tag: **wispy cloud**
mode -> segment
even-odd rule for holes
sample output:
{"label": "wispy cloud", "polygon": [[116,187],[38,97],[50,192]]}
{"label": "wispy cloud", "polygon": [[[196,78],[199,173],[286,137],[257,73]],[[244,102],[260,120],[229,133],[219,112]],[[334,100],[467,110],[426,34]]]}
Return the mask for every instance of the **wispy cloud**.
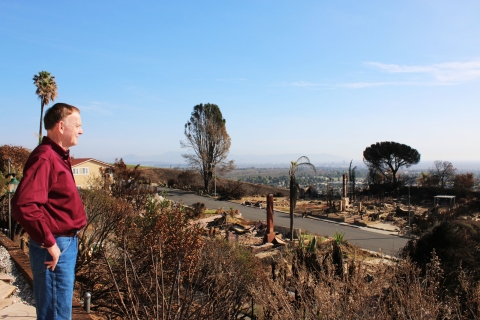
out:
{"label": "wispy cloud", "polygon": [[[464,62],[450,62],[437,64],[423,65],[409,65],[387,64],[379,62],[366,62],[365,65],[371,66],[390,74],[405,74],[416,75],[416,77],[411,77],[405,80],[397,79],[394,81],[363,81],[348,83],[330,83],[332,84],[310,82],[306,81],[282,82],[272,86],[279,86],[300,87],[313,90],[317,90],[321,88],[346,88],[357,89],[373,87],[392,86],[445,86],[454,85],[475,80],[480,78],[480,60],[475,60]],[[427,77],[420,78],[419,75],[426,75]]]}
{"label": "wispy cloud", "polygon": [[113,109],[117,109],[117,107],[106,103],[94,101],[92,101],[87,105],[79,106],[80,110],[83,111],[87,111],[105,115],[109,115],[113,114]]}
{"label": "wispy cloud", "polygon": [[429,86],[448,85],[448,83],[428,82],[400,81],[396,81],[398,82],[364,82],[348,83],[337,85],[337,87],[342,87],[355,89],[362,88],[370,87],[391,86]]}
{"label": "wispy cloud", "polygon": [[474,80],[480,77],[480,60],[473,60],[475,61],[461,62],[451,62],[427,65],[408,65],[386,64],[378,62],[367,62],[366,65],[374,66],[386,72],[391,73],[427,74],[432,76],[437,81],[439,85],[444,84],[455,84]]}
{"label": "wispy cloud", "polygon": [[395,84],[396,83],[388,82],[358,82],[356,83],[347,83],[339,85],[341,87],[351,88],[355,89],[362,88],[371,87],[375,87],[389,85]]}

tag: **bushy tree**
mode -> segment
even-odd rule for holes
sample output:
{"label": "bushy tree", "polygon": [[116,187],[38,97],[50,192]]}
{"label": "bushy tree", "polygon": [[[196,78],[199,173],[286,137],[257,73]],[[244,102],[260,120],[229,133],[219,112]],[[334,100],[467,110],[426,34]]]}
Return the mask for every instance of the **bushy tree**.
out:
{"label": "bushy tree", "polygon": [[221,200],[225,200],[240,199],[245,196],[247,195],[246,191],[243,186],[243,183],[239,181],[227,180],[227,182],[222,185],[217,187],[217,192],[219,193],[220,197]]}
{"label": "bushy tree", "polygon": [[195,171],[189,170],[184,170],[178,174],[178,181],[180,184],[182,188],[190,188],[196,185],[196,181],[199,174]]}
{"label": "bushy tree", "polygon": [[470,190],[474,185],[474,178],[473,173],[465,173],[463,174],[457,174],[454,179],[454,188],[460,190]]}
{"label": "bushy tree", "polygon": [[229,152],[231,141],[226,129],[226,122],[218,106],[214,104],[206,103],[208,104],[200,104],[195,106],[190,119],[185,125],[185,141],[180,141],[181,147],[193,150],[194,154],[181,154],[188,161],[191,166],[198,169],[203,178],[205,190],[209,193],[210,187],[210,182],[214,174],[224,173],[234,169],[234,160],[227,161],[227,157]]}
{"label": "bushy tree", "polygon": [[380,173],[379,170],[371,166],[369,167],[368,168],[368,172],[366,178],[367,183],[370,185],[378,185],[386,183],[388,181],[385,177],[385,176]]}
{"label": "bushy tree", "polygon": [[10,168],[11,172],[16,172],[17,176],[23,172],[23,168],[31,152],[30,150],[26,148],[21,146],[11,145],[2,145],[0,148],[0,170],[4,173],[8,173],[8,159],[11,159],[11,166]]}
{"label": "bushy tree", "polygon": [[400,168],[404,166],[408,168],[410,165],[417,164],[420,160],[420,155],[418,151],[407,145],[394,142],[377,142],[364,150],[363,155],[365,164],[367,165],[369,169],[382,175],[387,181],[392,183],[395,188],[397,185],[397,173]]}

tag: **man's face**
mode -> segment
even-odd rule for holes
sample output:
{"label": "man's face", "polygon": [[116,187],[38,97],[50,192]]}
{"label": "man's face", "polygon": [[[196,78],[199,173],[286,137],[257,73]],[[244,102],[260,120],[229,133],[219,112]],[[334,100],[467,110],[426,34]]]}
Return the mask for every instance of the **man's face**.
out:
{"label": "man's face", "polygon": [[78,144],[78,136],[83,133],[82,126],[81,118],[79,112],[74,112],[63,119],[60,124],[61,129],[63,129],[62,140],[62,146],[67,149]]}

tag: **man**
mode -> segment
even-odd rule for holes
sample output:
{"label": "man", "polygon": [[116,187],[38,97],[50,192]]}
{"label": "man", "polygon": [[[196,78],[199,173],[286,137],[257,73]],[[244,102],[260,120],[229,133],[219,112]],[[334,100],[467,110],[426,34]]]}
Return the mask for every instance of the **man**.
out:
{"label": "man", "polygon": [[44,123],[47,135],[39,146],[33,150],[25,165],[23,177],[12,200],[12,214],[15,220],[23,227],[30,237],[29,255],[33,276],[33,286],[36,303],[37,319],[53,320],[71,319],[75,268],[78,248],[77,232],[86,225],[86,214],[74,181],[70,161],[69,148],[77,144],[79,135],[83,133],[79,108],[63,103],[57,103],[47,110],[44,119]]}

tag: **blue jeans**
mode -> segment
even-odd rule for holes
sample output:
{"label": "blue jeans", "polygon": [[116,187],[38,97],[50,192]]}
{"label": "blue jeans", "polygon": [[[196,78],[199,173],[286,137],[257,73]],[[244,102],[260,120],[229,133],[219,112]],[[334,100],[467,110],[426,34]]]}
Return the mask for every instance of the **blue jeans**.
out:
{"label": "blue jeans", "polygon": [[61,253],[58,263],[52,273],[50,268],[46,269],[45,261],[53,260],[47,250],[31,239],[29,249],[30,262],[33,275],[33,290],[35,295],[37,319],[46,320],[63,320],[72,318],[72,305],[75,271],[75,265],[77,257],[78,247],[78,240],[76,235],[72,237],[66,237],[62,236],[56,237],[56,241]]}

